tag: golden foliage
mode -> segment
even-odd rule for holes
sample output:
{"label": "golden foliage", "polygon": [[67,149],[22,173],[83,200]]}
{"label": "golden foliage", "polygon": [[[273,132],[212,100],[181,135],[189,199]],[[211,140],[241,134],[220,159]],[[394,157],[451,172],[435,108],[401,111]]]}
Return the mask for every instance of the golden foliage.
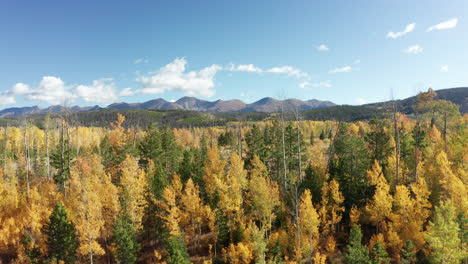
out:
{"label": "golden foliage", "polygon": [[138,167],[138,163],[137,159],[127,155],[125,160],[120,164],[121,170],[121,175],[120,179],[121,187],[121,195],[125,200],[125,204],[126,208],[124,208],[137,230],[142,228],[141,224],[145,208],[147,206],[146,193],[146,189],[147,183],[146,174],[144,170]]}

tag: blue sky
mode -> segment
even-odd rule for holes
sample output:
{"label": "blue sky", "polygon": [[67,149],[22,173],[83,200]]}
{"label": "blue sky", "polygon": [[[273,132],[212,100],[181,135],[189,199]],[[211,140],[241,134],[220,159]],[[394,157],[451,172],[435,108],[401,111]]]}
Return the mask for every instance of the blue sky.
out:
{"label": "blue sky", "polygon": [[396,98],[404,98],[431,87],[435,89],[468,86],[468,2],[463,0],[445,1],[274,1],[191,1],[39,1],[1,0],[0,8],[0,107],[61,104],[105,106],[117,101],[140,102],[161,97],[169,101],[187,95],[209,100],[224,99],[241,99],[247,102],[252,102],[267,96],[328,100],[341,104],[357,104],[391,99],[391,90]]}

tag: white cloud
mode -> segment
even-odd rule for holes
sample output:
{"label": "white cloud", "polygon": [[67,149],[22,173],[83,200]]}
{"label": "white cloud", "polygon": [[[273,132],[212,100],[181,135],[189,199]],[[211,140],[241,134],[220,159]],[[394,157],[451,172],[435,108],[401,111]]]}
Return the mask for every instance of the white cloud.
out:
{"label": "white cloud", "polygon": [[440,71],[443,72],[448,72],[449,70],[448,66],[446,65],[442,66],[441,65]]}
{"label": "white cloud", "polygon": [[139,58],[135,60],[134,63],[135,64],[147,63],[150,61],[148,59],[140,58]]}
{"label": "white cloud", "polygon": [[329,49],[326,45],[322,44],[316,48],[318,49],[316,50],[321,51],[328,51]]}
{"label": "white cloud", "polygon": [[311,83],[307,81],[300,83],[299,86],[301,88],[311,87],[316,88],[331,88],[332,86],[331,81],[328,80],[326,81],[315,83]]}
{"label": "white cloud", "polygon": [[267,70],[267,72],[274,73],[282,74],[286,74],[289,76],[294,76],[298,78],[307,78],[309,77],[307,73],[304,72],[299,69],[295,68],[291,66],[283,66],[279,67],[274,67],[270,69]]}
{"label": "white cloud", "polygon": [[53,105],[70,103],[78,99],[81,99],[88,102],[94,102],[101,103],[108,102],[118,99],[115,89],[115,85],[112,81],[112,79],[102,79],[93,81],[92,85],[65,85],[65,82],[60,78],[52,76],[44,76],[38,85],[34,87],[21,83],[15,84],[12,89],[5,92],[1,95],[5,102],[14,102],[14,96],[24,96],[24,99],[34,101],[41,101]]}
{"label": "white cloud", "polygon": [[134,95],[134,90],[133,92],[131,88],[126,88],[122,90],[121,90],[119,94],[119,96],[125,97],[126,96],[130,96]]}
{"label": "white cloud", "polygon": [[448,29],[456,27],[458,20],[457,18],[453,18],[453,19],[446,21],[443,22],[436,25],[434,25],[428,28],[427,31],[428,32],[435,30],[439,30]]}
{"label": "white cloud", "polygon": [[[65,85],[64,81],[59,78],[52,76],[44,76],[38,86],[34,88],[29,88],[22,93],[27,100],[43,101],[52,104],[62,104],[73,101],[75,97],[72,93],[70,87]],[[18,88],[18,84],[14,86]]]}
{"label": "white cloud", "polygon": [[361,105],[364,104],[366,104],[366,100],[362,98],[358,98],[357,100],[356,98],[356,102]]}
{"label": "white cloud", "polygon": [[337,68],[329,71],[329,73],[344,73],[349,72],[353,69],[352,68],[351,66],[345,66],[341,68]]}
{"label": "white cloud", "polygon": [[412,54],[417,54],[422,52],[423,50],[423,48],[418,45],[415,45],[411,46],[404,50],[405,53]]}
{"label": "white cloud", "polygon": [[112,79],[102,79],[98,80],[94,80],[92,85],[79,85],[75,90],[75,95],[80,98],[87,102],[92,102],[105,103],[112,102],[118,99],[116,92],[115,85],[112,81]]}
{"label": "white cloud", "polygon": [[410,23],[412,24],[408,24],[405,28],[404,31],[393,33],[395,32],[388,32],[387,37],[387,38],[391,38],[394,39],[399,38],[413,31],[415,27],[416,23]]}
{"label": "white cloud", "polygon": [[29,93],[30,91],[30,89],[28,85],[22,83],[18,83],[16,84],[15,84],[11,92],[14,94],[19,95],[24,95]]}
{"label": "white cloud", "polygon": [[169,102],[173,103],[177,101],[175,99],[171,99],[170,98]]}
{"label": "white cloud", "polygon": [[248,72],[253,72],[260,73],[264,71],[260,68],[252,64],[243,64],[235,66],[234,64],[230,64],[230,66],[226,69],[230,71]]}
{"label": "white cloud", "polygon": [[159,94],[168,91],[180,91],[187,95],[198,95],[207,97],[211,97],[215,95],[214,84],[214,78],[217,72],[222,69],[219,65],[213,65],[205,68],[199,71],[195,71],[185,72],[187,61],[183,58],[177,58],[173,61],[152,74],[151,76],[141,76],[136,79],[142,83],[143,89],[137,90],[136,93],[151,94]]}
{"label": "white cloud", "polygon": [[0,105],[4,105],[15,104],[16,102],[15,97],[10,95],[2,94],[0,94]]}
{"label": "white cloud", "polygon": [[286,75],[290,77],[303,78],[309,78],[309,75],[307,73],[300,70],[292,66],[285,66],[275,67],[265,70],[259,67],[252,64],[245,64],[235,65],[231,63],[229,66],[225,67],[225,70],[232,71],[246,72],[263,73],[265,72],[277,74],[288,74]]}

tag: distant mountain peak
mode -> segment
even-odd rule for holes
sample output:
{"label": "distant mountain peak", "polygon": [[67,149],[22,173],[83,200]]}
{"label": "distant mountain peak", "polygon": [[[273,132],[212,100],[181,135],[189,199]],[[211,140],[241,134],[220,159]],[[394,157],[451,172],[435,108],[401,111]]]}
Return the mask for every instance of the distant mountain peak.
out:
{"label": "distant mountain peak", "polygon": [[[219,99],[215,101],[208,101],[189,96],[185,96],[174,102],[169,102],[161,98],[154,99],[141,103],[136,103],[118,102],[110,104],[105,108],[122,110],[131,109],[149,110],[152,109],[168,109],[191,110],[203,112],[223,113],[238,112],[273,112],[280,110],[282,102],[285,107],[291,107],[303,110],[331,106],[336,105],[330,102],[317,100],[302,101],[297,99],[278,100],[271,97],[266,97],[250,104],[248,104],[238,99],[225,100]],[[62,106],[57,105],[42,109],[37,106],[30,107],[8,108],[0,111],[0,117],[25,115],[32,114],[41,114],[50,112],[57,113],[62,112],[65,108]],[[74,106],[67,109],[73,112],[85,112],[104,109],[96,105],[87,107]]]}

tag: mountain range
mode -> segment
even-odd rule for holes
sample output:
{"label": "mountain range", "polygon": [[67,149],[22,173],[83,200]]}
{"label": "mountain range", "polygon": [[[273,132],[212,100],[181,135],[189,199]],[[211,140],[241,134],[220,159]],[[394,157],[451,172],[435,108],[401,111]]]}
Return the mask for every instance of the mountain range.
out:
{"label": "mountain range", "polygon": [[[202,112],[217,113],[250,112],[275,112],[280,110],[282,105],[284,108],[291,109],[306,110],[334,106],[335,104],[329,101],[322,101],[313,99],[307,101],[303,101],[296,99],[279,100],[267,97],[250,104],[245,103],[240,100],[226,100],[208,101],[195,98],[196,97],[183,97],[174,102],[169,102],[161,98],[156,99],[141,103],[128,103],[122,102],[112,104],[104,108],[97,106],[85,107],[75,106],[68,109],[73,113],[88,112],[105,109],[110,109],[125,110],[132,109],[147,110],[156,109],[179,110],[189,110]],[[19,107],[7,108],[0,111],[0,117],[17,116],[36,114],[59,113],[64,111],[66,107],[60,106],[52,106],[45,108],[35,106],[31,107]]]}
{"label": "mountain range", "polygon": [[[301,110],[308,110],[309,115],[317,115],[318,112],[324,118],[333,118],[337,113],[358,116],[353,118],[363,118],[383,109],[389,102],[381,102],[357,106],[337,105],[329,101],[322,101],[313,99],[305,101],[294,99],[279,100],[269,97],[264,98],[253,103],[248,104],[240,100],[225,100],[209,101],[198,99],[194,97],[183,97],[173,103],[160,98],[141,103],[114,103],[106,107],[94,106],[83,107],[77,106],[68,108],[69,112],[80,113],[92,112],[105,109],[112,110],[129,110],[133,109],[142,110],[189,110],[207,113],[242,113],[259,112],[270,113],[280,111],[282,106],[288,110],[294,109]],[[62,112],[67,108],[57,105],[43,108],[37,106],[27,107],[19,107],[7,108],[0,111],[0,118],[9,117],[14,117],[35,114],[58,113]],[[460,106],[460,113],[468,113],[468,87],[460,87],[458,88],[453,88],[437,90],[437,99],[441,99],[450,101]],[[413,111],[412,107],[417,101],[417,97],[413,96],[405,99],[396,100],[400,112],[410,115]]]}

